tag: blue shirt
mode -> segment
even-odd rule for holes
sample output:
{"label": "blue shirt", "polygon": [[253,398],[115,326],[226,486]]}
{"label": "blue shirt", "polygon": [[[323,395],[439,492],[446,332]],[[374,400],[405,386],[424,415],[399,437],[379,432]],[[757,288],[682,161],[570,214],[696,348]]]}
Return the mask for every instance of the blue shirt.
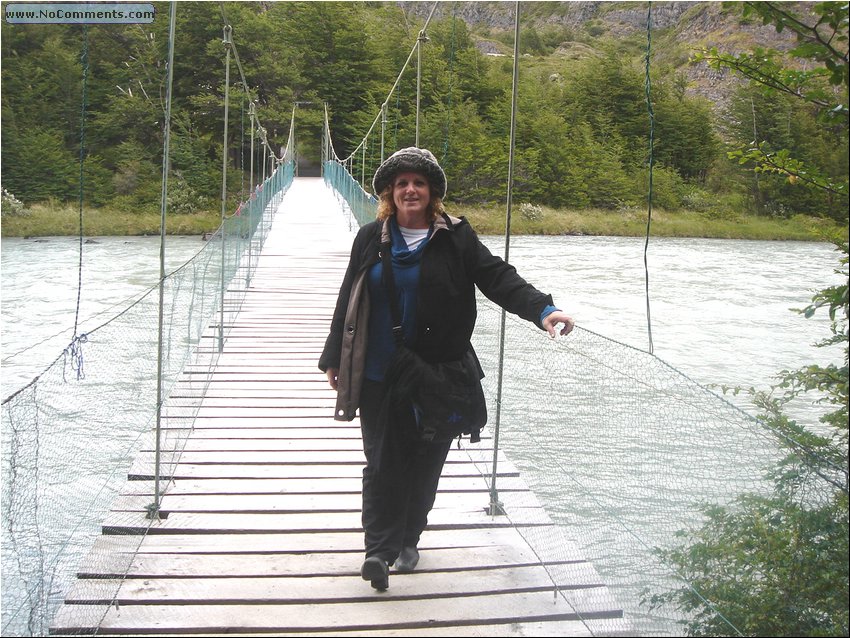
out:
{"label": "blue shirt", "polygon": [[[368,275],[368,282],[370,302],[370,316],[365,368],[366,378],[373,381],[382,381],[395,349],[392,332],[393,324],[387,293],[382,280],[383,264],[379,262],[370,268]],[[402,316],[402,333],[406,343],[412,343],[415,333],[415,321],[417,307],[421,257],[434,229],[429,229],[428,238],[414,250],[410,251],[400,231],[394,215],[390,220],[390,228],[392,236],[392,252],[391,257],[399,308]]]}

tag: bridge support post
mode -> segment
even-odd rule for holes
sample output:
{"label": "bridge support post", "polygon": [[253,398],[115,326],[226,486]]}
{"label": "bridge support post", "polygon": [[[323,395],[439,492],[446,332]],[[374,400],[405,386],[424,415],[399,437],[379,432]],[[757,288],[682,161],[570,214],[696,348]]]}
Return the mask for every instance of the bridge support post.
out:
{"label": "bridge support post", "polygon": [[385,134],[387,122],[387,115],[388,105],[386,101],[382,104],[381,119],[381,138],[380,159],[380,163],[383,164],[385,157]]}

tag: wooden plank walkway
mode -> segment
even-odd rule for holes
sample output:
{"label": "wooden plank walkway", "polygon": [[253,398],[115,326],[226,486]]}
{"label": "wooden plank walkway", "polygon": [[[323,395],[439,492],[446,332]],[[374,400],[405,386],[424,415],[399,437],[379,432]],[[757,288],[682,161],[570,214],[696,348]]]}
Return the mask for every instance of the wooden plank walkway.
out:
{"label": "wooden plank walkway", "polygon": [[[150,634],[240,634],[382,636],[566,636],[630,634],[630,626],[595,570],[553,526],[508,459],[499,457],[498,487],[510,517],[487,515],[488,485],[480,473],[488,471],[493,448],[487,438],[472,450],[452,448],[421,546],[422,558],[414,574],[391,574],[389,591],[377,592],[358,576],[364,547],[360,518],[360,492],[363,458],[358,424],[333,421],[334,394],[317,366],[353,237],[335,201],[319,179],[298,178],[289,191],[264,248],[255,277],[227,341],[162,504],[163,518],[150,525],[144,509],[153,499],[153,452],[143,449],[129,473],[130,479],[103,523],[103,533],[79,569],[77,580],[54,619],[51,633]],[[533,534],[556,546],[558,559],[545,562],[525,539]],[[195,400],[189,384],[172,392],[171,404],[190,403]],[[185,428],[185,418],[166,419],[166,428]]]}

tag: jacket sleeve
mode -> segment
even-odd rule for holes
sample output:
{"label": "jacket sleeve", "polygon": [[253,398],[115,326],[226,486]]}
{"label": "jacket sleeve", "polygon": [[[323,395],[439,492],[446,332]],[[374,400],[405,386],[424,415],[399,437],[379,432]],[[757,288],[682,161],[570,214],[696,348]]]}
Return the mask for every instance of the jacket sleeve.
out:
{"label": "jacket sleeve", "polygon": [[473,281],[486,297],[509,312],[513,313],[543,329],[539,314],[548,306],[554,305],[551,295],[542,293],[520,276],[513,265],[507,263],[499,257],[492,254],[488,248],[481,242],[472,227],[465,223],[464,236],[468,272],[472,274]]}
{"label": "jacket sleeve", "polygon": [[353,243],[348,266],[341,285],[330,327],[330,331],[318,364],[319,369],[325,372],[330,368],[340,368],[340,363],[345,317],[349,302],[353,282],[362,264],[362,258],[366,244],[374,233],[374,229],[370,230],[371,224],[360,229]]}

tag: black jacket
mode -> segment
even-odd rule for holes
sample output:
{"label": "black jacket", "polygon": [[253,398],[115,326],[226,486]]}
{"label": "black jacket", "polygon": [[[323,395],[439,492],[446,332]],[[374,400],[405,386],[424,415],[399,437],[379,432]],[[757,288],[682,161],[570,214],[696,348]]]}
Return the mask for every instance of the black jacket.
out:
{"label": "black jacket", "polygon": [[[434,233],[423,250],[414,341],[408,345],[427,361],[432,362],[457,360],[468,350],[477,315],[475,285],[492,301],[541,328],[540,314],[545,307],[553,304],[551,296],[538,291],[517,274],[516,269],[488,251],[466,220],[443,215],[435,224]],[[358,276],[362,277],[370,266],[378,262],[384,223],[376,220],[362,227],[354,240],[349,265],[341,287],[328,338],[319,362],[320,369],[339,368],[347,313],[351,312],[350,305],[352,289]],[[362,374],[362,368],[351,373]]]}

